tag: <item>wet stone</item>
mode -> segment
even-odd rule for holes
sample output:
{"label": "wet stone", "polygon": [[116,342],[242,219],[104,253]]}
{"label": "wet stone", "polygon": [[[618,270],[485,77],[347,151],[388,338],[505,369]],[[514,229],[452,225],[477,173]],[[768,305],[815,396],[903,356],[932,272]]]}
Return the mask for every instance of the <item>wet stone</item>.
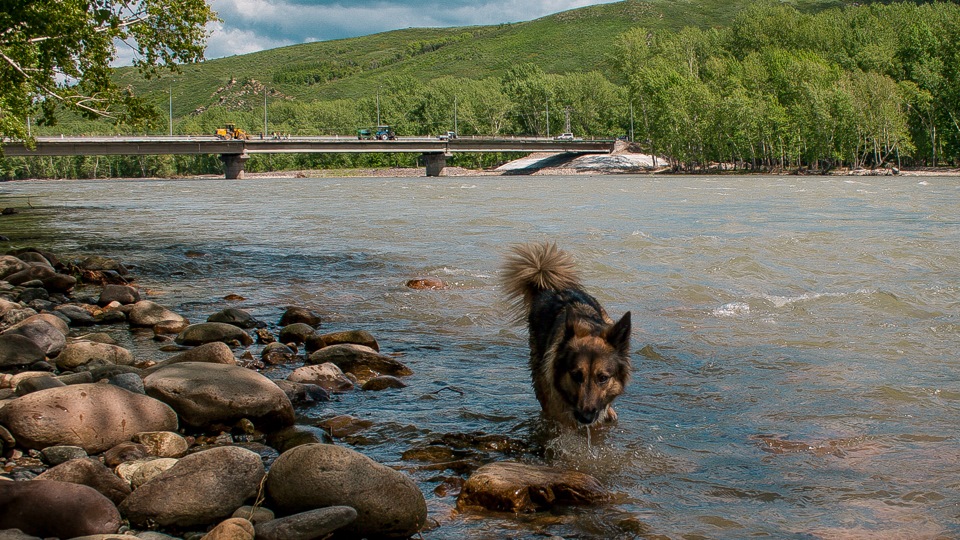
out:
{"label": "wet stone", "polygon": [[560,506],[596,504],[608,499],[608,493],[596,479],[581,472],[515,462],[499,462],[485,465],[476,471],[464,485],[457,502],[458,509],[479,508],[496,511],[519,513],[540,511]]}

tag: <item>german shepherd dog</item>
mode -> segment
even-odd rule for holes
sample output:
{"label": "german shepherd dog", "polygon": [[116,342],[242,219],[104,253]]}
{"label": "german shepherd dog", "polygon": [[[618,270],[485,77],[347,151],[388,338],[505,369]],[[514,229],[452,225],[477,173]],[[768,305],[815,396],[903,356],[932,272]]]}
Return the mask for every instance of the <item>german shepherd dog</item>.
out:
{"label": "german shepherd dog", "polygon": [[618,418],[610,403],[623,392],[631,374],[631,362],[629,356],[631,324],[630,311],[615,324],[597,300],[583,290],[571,256],[558,248],[555,243],[531,243],[512,247],[503,267],[503,283],[506,293],[515,303],[518,321],[526,319],[529,331],[530,359],[529,363],[535,392],[545,417],[571,427],[613,422]]}

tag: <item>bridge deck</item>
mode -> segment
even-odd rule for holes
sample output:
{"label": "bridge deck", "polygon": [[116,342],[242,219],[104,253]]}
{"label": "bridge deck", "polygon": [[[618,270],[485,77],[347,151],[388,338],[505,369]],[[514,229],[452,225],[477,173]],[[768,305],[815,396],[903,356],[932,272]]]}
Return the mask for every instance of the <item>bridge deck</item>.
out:
{"label": "bridge deck", "polygon": [[327,137],[303,137],[278,139],[222,140],[211,137],[70,137],[55,138],[42,137],[36,139],[36,149],[29,149],[21,142],[3,142],[2,154],[10,156],[130,155],[282,153],[393,153],[450,154],[458,152],[542,152],[611,153],[613,145],[611,141],[561,141],[531,138],[518,139],[508,138],[461,138],[443,142],[435,138],[403,138],[393,141],[382,141]]}
{"label": "bridge deck", "polygon": [[214,137],[49,137],[36,139],[34,148],[27,148],[23,142],[3,141],[0,151],[7,156],[143,155],[180,155],[219,154],[224,163],[225,174],[228,179],[243,178],[245,161],[254,153],[418,153],[424,156],[428,176],[439,176],[445,166],[447,156],[457,152],[518,152],[522,153],[545,152],[580,154],[612,153],[613,141],[559,141],[550,139],[478,138],[461,138],[450,140],[420,137],[407,137],[392,141],[364,140],[334,137],[310,137],[238,140],[221,140]]}

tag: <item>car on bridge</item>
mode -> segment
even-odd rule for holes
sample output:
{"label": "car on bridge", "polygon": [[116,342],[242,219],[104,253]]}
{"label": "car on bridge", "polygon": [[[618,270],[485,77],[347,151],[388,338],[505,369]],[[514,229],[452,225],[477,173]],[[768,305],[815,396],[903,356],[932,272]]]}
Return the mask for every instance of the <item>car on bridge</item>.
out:
{"label": "car on bridge", "polygon": [[574,141],[575,139],[573,133],[563,133],[555,137],[556,142],[557,141]]}
{"label": "car on bridge", "polygon": [[454,131],[448,131],[444,134],[442,134],[438,136],[439,141],[453,140],[457,139],[457,133]]}

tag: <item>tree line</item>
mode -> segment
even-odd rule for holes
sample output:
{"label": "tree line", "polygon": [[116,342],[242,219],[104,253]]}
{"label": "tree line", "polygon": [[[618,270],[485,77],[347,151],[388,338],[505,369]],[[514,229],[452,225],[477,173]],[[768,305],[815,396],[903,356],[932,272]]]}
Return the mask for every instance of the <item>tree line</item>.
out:
{"label": "tree line", "polygon": [[[547,136],[570,130],[584,138],[632,137],[644,151],[663,157],[674,170],[693,172],[723,167],[761,171],[804,169],[822,171],[838,168],[943,166],[960,164],[960,7],[949,2],[872,4],[807,14],[776,2],[752,4],[726,28],[667,31],[636,28],[620,36],[609,53],[614,69],[607,75],[597,71],[549,75],[533,64],[518,64],[500,77],[478,79],[447,77],[426,81],[404,76],[384,77],[375,95],[341,100],[278,100],[267,107],[269,134],[355,136],[357,128],[389,123],[401,135],[429,135],[455,129],[462,135]],[[191,157],[32,158],[28,160],[3,159],[0,170],[7,177],[163,176],[220,172],[221,165],[215,156]],[[416,156],[382,155],[259,155],[248,161],[248,170],[394,166],[414,166]],[[264,111],[254,106],[240,111],[212,105],[201,113],[178,119],[173,131],[183,134],[211,134],[228,121],[255,133],[262,131]],[[489,166],[507,157],[499,156],[457,156],[455,166]],[[152,128],[166,134],[166,116],[157,112],[152,119]],[[91,133],[91,122],[76,122],[60,129]],[[334,68],[315,77],[338,76]],[[416,50],[444,45],[419,43]],[[293,68],[283,76],[298,74]]]}

